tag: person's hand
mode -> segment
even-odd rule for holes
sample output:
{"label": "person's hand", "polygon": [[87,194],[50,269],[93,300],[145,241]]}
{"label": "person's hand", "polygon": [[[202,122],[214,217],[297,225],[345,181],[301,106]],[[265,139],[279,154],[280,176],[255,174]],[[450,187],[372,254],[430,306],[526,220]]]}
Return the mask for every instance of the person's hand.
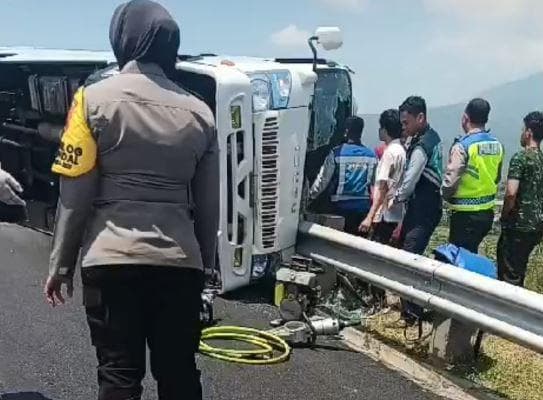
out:
{"label": "person's hand", "polygon": [[502,225],[506,225],[512,221],[513,220],[516,213],[516,210],[514,210],[506,214],[501,213],[503,214],[500,215],[500,224]]}
{"label": "person's hand", "polygon": [[47,281],[44,288],[44,293],[46,297],[46,301],[53,307],[58,305],[65,304],[65,299],[62,294],[62,288],[65,284],[67,291],[67,295],[70,299],[73,295],[73,278],[65,277],[53,276],[55,277],[48,277]]}
{"label": "person's hand", "polygon": [[364,233],[369,233],[372,227],[372,218],[368,216],[362,222],[359,227],[359,232]]}
{"label": "person's hand", "polygon": [[390,245],[394,247],[399,247],[400,245],[400,241],[402,230],[402,224],[398,224],[393,233],[391,237]]}
{"label": "person's hand", "polygon": [[5,171],[0,169],[0,201],[6,204],[11,205],[16,205],[25,206],[26,202],[17,195],[23,192],[23,188],[12,175]]}

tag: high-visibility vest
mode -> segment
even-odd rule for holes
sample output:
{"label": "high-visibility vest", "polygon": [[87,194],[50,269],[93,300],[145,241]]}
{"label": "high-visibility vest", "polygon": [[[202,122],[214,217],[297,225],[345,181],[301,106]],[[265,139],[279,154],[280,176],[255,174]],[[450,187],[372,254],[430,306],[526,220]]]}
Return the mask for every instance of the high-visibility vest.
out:
{"label": "high-visibility vest", "polygon": [[335,174],[335,180],[336,184],[331,195],[330,199],[338,208],[345,209],[350,209],[358,211],[369,211],[370,205],[370,191],[375,171],[378,161],[374,151],[362,145],[354,144],[344,144],[334,149],[336,169]]}
{"label": "high-visibility vest", "polygon": [[461,178],[457,192],[449,202],[451,210],[458,211],[486,211],[494,208],[499,184],[498,179],[504,156],[504,150],[502,144],[492,135],[488,131],[484,131],[474,134],[466,135],[457,141],[464,149],[468,157],[466,169]]}

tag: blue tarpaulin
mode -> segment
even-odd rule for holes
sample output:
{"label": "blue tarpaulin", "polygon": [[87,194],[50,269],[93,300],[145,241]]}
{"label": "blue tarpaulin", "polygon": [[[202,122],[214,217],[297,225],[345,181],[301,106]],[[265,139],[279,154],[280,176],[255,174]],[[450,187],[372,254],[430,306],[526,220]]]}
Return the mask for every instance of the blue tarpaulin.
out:
{"label": "blue tarpaulin", "polygon": [[458,247],[452,244],[446,244],[438,247],[434,252],[434,254],[437,260],[450,264],[463,269],[489,277],[497,280],[497,267],[491,260],[485,257],[471,252],[463,248]]}

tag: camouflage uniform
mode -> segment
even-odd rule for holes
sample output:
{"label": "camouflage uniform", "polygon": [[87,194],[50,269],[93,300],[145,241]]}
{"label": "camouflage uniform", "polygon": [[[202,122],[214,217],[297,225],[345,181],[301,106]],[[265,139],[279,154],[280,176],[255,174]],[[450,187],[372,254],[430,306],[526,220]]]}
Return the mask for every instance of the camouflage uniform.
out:
{"label": "camouflage uniform", "polygon": [[497,252],[499,275],[500,279],[518,286],[523,286],[529,257],[534,248],[541,242],[543,235],[543,153],[539,150],[528,149],[516,153],[511,160],[509,168],[508,179],[520,181],[515,208],[509,217],[502,221],[502,233],[499,240]]}

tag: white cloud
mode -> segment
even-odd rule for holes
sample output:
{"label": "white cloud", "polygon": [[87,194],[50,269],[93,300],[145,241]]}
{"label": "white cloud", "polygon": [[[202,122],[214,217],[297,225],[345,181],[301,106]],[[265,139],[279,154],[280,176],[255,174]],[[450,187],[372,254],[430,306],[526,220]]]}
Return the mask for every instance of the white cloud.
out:
{"label": "white cloud", "polygon": [[307,41],[312,35],[309,31],[299,28],[296,24],[291,24],[285,28],[272,34],[270,40],[272,44],[278,47],[292,49],[296,49],[303,48],[307,47]]}
{"label": "white cloud", "polygon": [[428,42],[427,49],[432,55],[452,56],[472,66],[473,70],[486,70],[488,74],[511,75],[517,77],[543,69],[543,38],[530,37],[520,34],[488,32],[478,31],[467,31],[445,34],[438,34]]}
{"label": "white cloud", "polygon": [[317,0],[321,3],[327,6],[338,10],[357,11],[361,11],[368,2],[368,0]]}
{"label": "white cloud", "polygon": [[[484,80],[492,78],[495,82],[512,80],[543,69],[543,28],[538,20],[543,11],[543,1],[539,0],[424,0],[425,9],[435,20],[435,31],[426,45],[425,50],[430,58],[445,58],[457,63],[469,65],[474,75]],[[451,66],[450,73],[454,74],[455,67]]]}
{"label": "white cloud", "polygon": [[467,20],[484,22],[490,20],[506,20],[513,21],[532,16],[539,16],[543,10],[543,3],[539,0],[422,0],[427,11],[437,15],[454,16]]}

